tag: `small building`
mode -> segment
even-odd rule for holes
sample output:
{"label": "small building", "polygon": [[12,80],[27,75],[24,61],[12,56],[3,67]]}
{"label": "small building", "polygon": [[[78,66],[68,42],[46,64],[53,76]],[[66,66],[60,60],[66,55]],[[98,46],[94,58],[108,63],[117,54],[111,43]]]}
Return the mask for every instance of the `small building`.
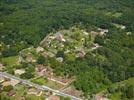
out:
{"label": "small building", "polygon": [[123,30],[126,29],[126,26],[121,25],[121,29]]}
{"label": "small building", "polygon": [[84,58],[85,56],[85,52],[83,51],[79,51],[76,55],[77,58]]}
{"label": "small building", "polygon": [[91,49],[94,50],[102,46],[98,45],[100,44],[95,43],[93,44]]}
{"label": "small building", "polygon": [[111,100],[109,99],[103,94],[98,94],[96,95],[95,96],[95,100]]}
{"label": "small building", "polygon": [[21,82],[18,80],[12,79],[8,82],[10,82],[10,85],[15,86]]}
{"label": "small building", "polygon": [[41,96],[42,95],[42,91],[34,88],[30,88],[28,91],[28,94],[33,94],[37,96]]}
{"label": "small building", "polygon": [[18,69],[16,70],[15,71],[15,75],[20,75],[25,73],[25,70],[23,69]]}
{"label": "small building", "polygon": [[70,86],[66,88],[61,91],[63,92],[70,95],[78,97],[81,97],[83,94],[83,92],[76,89],[75,88],[74,86]]}
{"label": "small building", "polygon": [[58,60],[56,61],[63,62],[63,58],[61,57],[59,57],[55,59]]}
{"label": "small building", "polygon": [[6,86],[10,85],[14,86],[20,83],[20,81],[19,80],[11,79],[9,80],[5,80],[2,84],[2,86]]}
{"label": "small building", "polygon": [[6,80],[5,79],[4,77],[0,77],[0,83],[2,83]]}
{"label": "small building", "polygon": [[37,53],[45,51],[44,50],[44,48],[43,48],[39,46],[39,47],[36,48],[36,51]]}
{"label": "small building", "polygon": [[55,95],[51,95],[45,100],[60,100],[60,97]]}
{"label": "small building", "polygon": [[100,30],[100,35],[104,35],[104,34],[108,33],[108,29],[104,29],[98,28],[99,32]]}
{"label": "small building", "polygon": [[36,62],[36,60],[32,54],[30,53],[29,52],[26,56],[26,61],[31,62]]}
{"label": "small building", "polygon": [[55,55],[55,54],[51,52],[46,51],[42,53],[42,56],[47,57],[54,57]]}
{"label": "small building", "polygon": [[38,64],[36,67],[36,70],[39,75],[44,75],[45,71],[47,70],[42,64]]}
{"label": "small building", "polygon": [[7,95],[10,96],[14,96],[16,94],[14,90],[12,90],[8,92]]}
{"label": "small building", "polygon": [[55,36],[49,36],[49,39],[53,40],[54,38],[55,40]]}
{"label": "small building", "polygon": [[11,85],[10,82],[11,81],[4,81],[2,84],[3,88],[5,86]]}
{"label": "small building", "polygon": [[55,36],[57,40],[65,42],[66,41],[61,33],[60,34],[59,32],[55,34]]}
{"label": "small building", "polygon": [[89,35],[89,33],[84,31],[84,33],[83,31],[84,35]]}
{"label": "small building", "polygon": [[40,64],[39,63],[36,67],[36,69],[38,72],[42,72],[46,71],[46,67],[45,69],[44,65]]}

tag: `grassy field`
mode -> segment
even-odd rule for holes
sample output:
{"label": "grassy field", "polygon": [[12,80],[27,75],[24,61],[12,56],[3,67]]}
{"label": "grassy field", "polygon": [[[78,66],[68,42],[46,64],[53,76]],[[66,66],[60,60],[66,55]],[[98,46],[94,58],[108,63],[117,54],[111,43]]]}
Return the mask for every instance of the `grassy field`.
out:
{"label": "grassy field", "polygon": [[59,89],[63,87],[64,86],[60,84],[50,80],[48,80],[45,85],[54,89]]}
{"label": "grassy field", "polygon": [[12,57],[8,57],[2,58],[2,62],[6,64],[8,66],[18,65],[19,63],[19,56],[10,56]]}
{"label": "grassy field", "polygon": [[31,81],[33,82],[40,85],[45,85],[54,89],[59,89],[63,87],[64,86],[60,84],[50,80],[48,80],[43,77],[38,77],[40,78],[37,78]]}
{"label": "grassy field", "polygon": [[17,90],[17,95],[23,95],[27,92],[27,88],[25,86],[21,85],[17,85],[15,88],[16,92]]}
{"label": "grassy field", "polygon": [[33,82],[40,85],[46,85],[44,84],[48,81],[44,78],[42,77],[38,77],[40,78],[37,78],[31,81]]}
{"label": "grassy field", "polygon": [[110,96],[111,100],[121,100],[120,95],[120,93],[114,93]]}

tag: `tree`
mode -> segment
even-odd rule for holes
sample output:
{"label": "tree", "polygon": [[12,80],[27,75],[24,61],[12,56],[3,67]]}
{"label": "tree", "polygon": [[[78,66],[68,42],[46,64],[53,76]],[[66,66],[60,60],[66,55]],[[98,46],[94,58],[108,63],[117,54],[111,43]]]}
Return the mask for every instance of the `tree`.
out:
{"label": "tree", "polygon": [[34,77],[34,75],[30,72],[25,72],[25,73],[20,75],[20,77],[26,79],[30,79]]}
{"label": "tree", "polygon": [[37,58],[37,63],[40,64],[44,64],[45,61],[45,57],[43,56],[39,56],[38,60]]}
{"label": "tree", "polygon": [[15,75],[14,74],[14,70],[11,66],[7,66],[7,68],[6,68],[8,73]]}
{"label": "tree", "polygon": [[9,86],[4,86],[3,89],[3,91],[9,92],[10,91],[14,88],[13,87],[12,85],[7,85]]}
{"label": "tree", "polygon": [[110,82],[104,74],[104,73],[97,68],[90,68],[88,71],[80,73],[77,77],[75,82],[74,83],[75,87],[78,89],[83,91],[86,96],[89,95],[90,95],[95,92],[96,92],[102,88],[103,87],[108,85],[109,83],[110,85]]}
{"label": "tree", "polygon": [[126,97],[129,99],[133,99],[134,97],[134,86],[133,85],[129,85],[127,88],[126,93]]}
{"label": "tree", "polygon": [[35,67],[34,66],[30,64],[26,69],[27,72],[31,73],[35,71]]}

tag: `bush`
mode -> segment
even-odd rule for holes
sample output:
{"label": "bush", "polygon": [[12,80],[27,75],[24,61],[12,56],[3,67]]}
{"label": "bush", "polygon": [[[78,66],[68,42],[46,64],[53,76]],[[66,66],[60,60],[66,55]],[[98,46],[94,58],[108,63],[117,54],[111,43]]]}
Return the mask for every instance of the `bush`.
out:
{"label": "bush", "polygon": [[9,92],[10,91],[14,88],[13,87],[12,85],[7,85],[9,86],[4,86],[3,89],[3,91]]}
{"label": "bush", "polygon": [[25,72],[24,74],[20,75],[21,78],[26,79],[30,79],[34,77],[34,75],[30,72]]}
{"label": "bush", "polygon": [[45,57],[41,56],[40,55],[38,59],[37,60],[38,65],[39,64],[43,64],[45,61]]}

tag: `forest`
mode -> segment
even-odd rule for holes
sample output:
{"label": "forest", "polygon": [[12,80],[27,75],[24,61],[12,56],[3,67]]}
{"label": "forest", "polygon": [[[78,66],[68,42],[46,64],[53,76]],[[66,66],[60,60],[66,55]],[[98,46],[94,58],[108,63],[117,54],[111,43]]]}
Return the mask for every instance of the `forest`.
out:
{"label": "forest", "polygon": [[[76,81],[73,83],[76,89],[83,91],[85,96],[92,95],[90,94],[96,93],[106,88],[112,84],[125,80],[129,78],[134,77],[134,35],[134,0],[0,0],[0,27],[1,57],[6,57],[18,55],[19,51],[32,45],[32,46],[37,47],[42,39],[51,32],[55,32],[62,29],[68,29],[73,26],[79,27],[80,29],[84,29],[88,32],[92,31],[96,31],[98,27],[103,29],[107,29],[110,31],[104,36],[96,36],[94,42],[102,46],[102,47],[95,50],[91,52],[88,52],[84,58],[80,58],[73,60],[65,60],[62,64],[56,61],[52,58],[48,58],[54,68],[54,72],[58,75],[65,76],[67,75],[72,76],[76,76]],[[114,26],[113,23],[124,25],[126,27],[125,31]],[[64,56],[65,55],[62,53],[58,54]],[[39,60],[39,63],[43,62]]]}

